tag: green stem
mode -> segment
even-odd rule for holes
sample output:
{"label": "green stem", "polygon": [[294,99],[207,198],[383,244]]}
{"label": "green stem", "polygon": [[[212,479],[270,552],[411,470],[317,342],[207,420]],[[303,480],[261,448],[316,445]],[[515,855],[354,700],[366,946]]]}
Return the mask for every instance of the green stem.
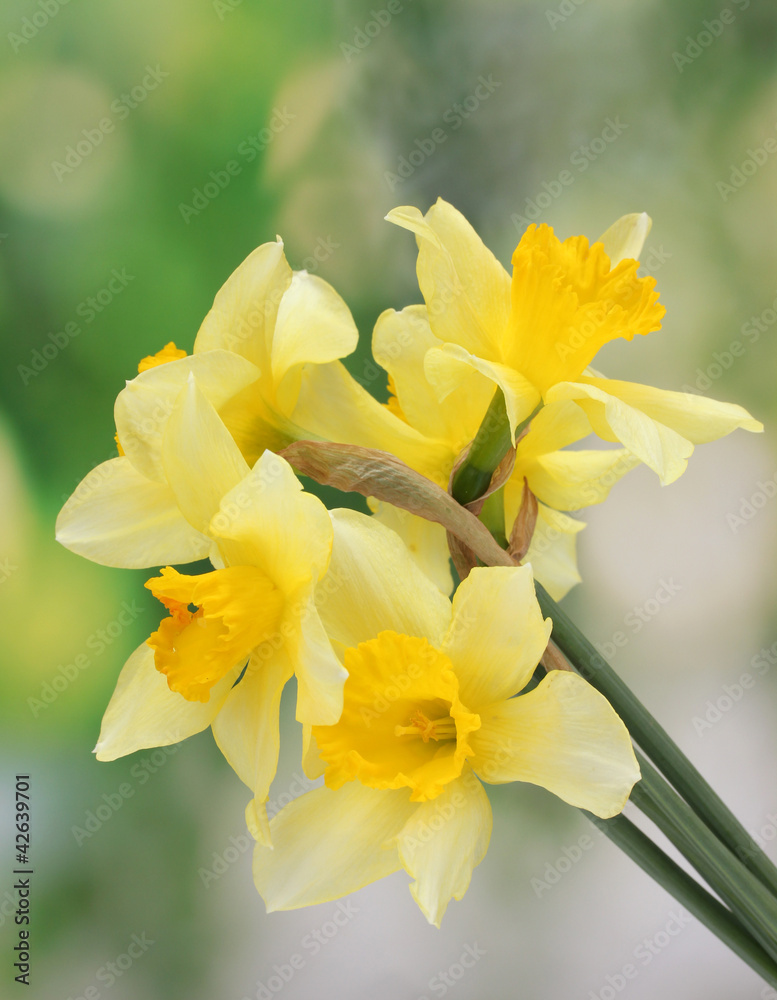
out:
{"label": "green stem", "polygon": [[604,695],[624,722],[632,737],[709,828],[773,894],[777,895],[777,869],[671,738],[618,676],[607,662],[541,585],[535,581],[538,600],[544,614],[553,620],[552,638],[581,675]]}
{"label": "green stem", "polygon": [[508,544],[505,531],[504,500],[504,492],[503,488],[496,491],[486,498],[480,511],[479,518],[489,530],[496,541],[502,548],[506,548]]}
{"label": "green stem", "polygon": [[597,826],[607,837],[710,930],[769,984],[777,989],[777,965],[753,939],[729,911],[668,856],[628,819],[621,814],[610,819],[602,819],[582,810],[589,820]]}
{"label": "green stem", "polygon": [[497,388],[484,418],[471,445],[467,457],[454,475],[451,491],[454,498],[462,505],[469,503],[481,496],[489,486],[494,471],[510,447],[511,443],[510,429],[503,391]]}
{"label": "green stem", "polygon": [[719,895],[772,958],[777,962],[777,901],[768,890],[720,841],[647,760],[638,755],[642,778],[632,789],[631,799],[662,831],[683,854],[710,886]]}

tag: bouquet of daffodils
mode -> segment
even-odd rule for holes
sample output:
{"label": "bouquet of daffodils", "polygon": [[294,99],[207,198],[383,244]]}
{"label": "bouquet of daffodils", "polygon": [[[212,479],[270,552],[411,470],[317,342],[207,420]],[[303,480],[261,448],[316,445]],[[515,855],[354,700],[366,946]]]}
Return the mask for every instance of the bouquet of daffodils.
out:
{"label": "bouquet of daffodils", "polygon": [[[95,752],[101,761],[177,742],[210,726],[222,754],[251,792],[245,819],[255,840],[254,881],[270,911],[331,901],[404,867],[413,897],[429,921],[439,926],[450,899],[461,899],[488,847],[492,821],[487,785],[519,781],[541,785],[585,814],[768,982],[777,987],[777,870],[665,732],[556,602],[579,580],[574,545],[583,523],[569,513],[605,501],[613,483],[643,462],[667,485],[682,475],[695,445],[763,426],[737,405],[605,377],[591,366],[602,345],[658,330],[664,313],[652,278],[638,276],[638,258],[651,222],[645,214],[622,217],[592,245],[584,235],[560,241],[548,225],[529,226],[513,254],[511,277],[457,210],[441,199],[424,215],[412,206],[392,210],[388,220],[416,234],[421,304],[379,315],[372,340],[374,359],[386,372],[389,401],[380,405],[339,360],[354,350],[359,336],[347,306],[326,281],[288,265],[280,239],[257,247],[220,289],[189,354],[170,343],[143,361],[115,404],[117,456],[101,465],[64,505],[56,534],[66,548],[106,566],[155,569],[145,585],[160,603],[160,625],[124,664],[103,720]],[[266,805],[278,761],[280,693],[295,675],[305,774],[324,781],[268,819]],[[701,877],[692,878],[621,812],[629,798],[668,837]],[[366,496],[372,515],[327,507],[304,488],[297,475]],[[592,434],[615,447],[571,448]],[[190,575],[185,564],[208,558],[214,569]]]}

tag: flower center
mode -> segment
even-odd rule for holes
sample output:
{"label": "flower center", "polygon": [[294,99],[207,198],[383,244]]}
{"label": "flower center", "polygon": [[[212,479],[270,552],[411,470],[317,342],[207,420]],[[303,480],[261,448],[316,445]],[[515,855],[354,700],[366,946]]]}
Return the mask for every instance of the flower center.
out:
{"label": "flower center", "polygon": [[427,718],[422,711],[418,709],[411,718],[409,726],[395,726],[395,735],[420,735],[423,741],[428,742],[431,738],[435,741],[457,739],[456,721],[449,716],[432,721]]}
{"label": "flower center", "polygon": [[295,439],[293,435],[276,426],[282,419],[269,408],[263,399],[257,383],[253,383],[236,394],[220,408],[219,415],[232,436],[249,465],[252,467],[265,450],[280,451]]}
{"label": "flower center", "polygon": [[466,738],[480,727],[480,718],[459,702],[458,681],[448,657],[421,638],[385,631],[375,638],[345,651],[345,665],[350,675],[345,683],[343,713],[337,725],[312,727],[321,758],[327,765],[325,780],[334,789],[355,778],[373,788],[410,788],[412,801],[428,800],[442,793],[445,785],[460,775],[466,759],[472,752]]}
{"label": "flower center", "polygon": [[283,596],[269,578],[256,567],[236,566],[196,576],[186,576],[169,567],[162,570],[160,576],[149,580],[145,585],[165,606],[170,614],[146,642],[154,649],[155,667],[167,677],[168,687],[188,700],[208,702],[212,686],[251,654],[252,650],[271,636],[277,629],[283,609]]}

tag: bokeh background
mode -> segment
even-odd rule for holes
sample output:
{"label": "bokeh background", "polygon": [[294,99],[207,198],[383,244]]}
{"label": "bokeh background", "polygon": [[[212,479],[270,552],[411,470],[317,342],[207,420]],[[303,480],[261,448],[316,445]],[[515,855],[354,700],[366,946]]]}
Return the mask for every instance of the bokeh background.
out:
{"label": "bokeh background", "polygon": [[[770,851],[777,837],[775,551],[775,270],[776,6],[765,1],[559,0],[545,4],[496,0],[287,0],[282,4],[245,0],[6,0],[0,13],[0,313],[3,341],[0,476],[2,855],[0,862],[1,996],[22,994],[11,972],[11,805],[14,774],[31,773],[33,790],[32,995],[37,999],[243,1000],[282,993],[283,997],[465,998],[768,998],[757,977],[562,802],[532,786],[493,788],[494,840],[463,902],[451,904],[440,932],[427,925],[408,894],[404,872],[355,894],[333,937],[335,904],[268,917],[252,883],[243,809],[248,795],[204,733],[175,749],[100,765],[91,755],[102,713],[124,660],[160,620],[139,574],[94,566],[55,545],[52,525],[61,504],[93,466],[114,454],[112,401],[141,358],[171,340],[188,349],[218,287],[254,246],[282,234],[293,267],[315,269],[347,298],[363,336],[350,370],[367,381],[370,328],[381,309],[418,300],[412,237],[381,220],[398,203],[427,208],[440,194],[463,211],[505,264],[530,216],[552,224],[561,235],[597,235],[624,212],[648,210],[655,222],[643,258],[668,310],[663,332],[606,349],[596,363],[610,375],[740,402],[765,422],[766,435],[739,434],[698,449],[684,478],[665,490],[643,469],[616,487],[605,506],[588,511],[579,554],[585,583],[566,599],[570,612],[601,645],[626,632],[614,663]],[[274,801],[300,791],[293,702],[283,703],[287,736]],[[133,935],[145,943],[143,953],[127,965]],[[460,976],[465,948],[478,959]],[[742,673],[756,678],[737,698]]]}

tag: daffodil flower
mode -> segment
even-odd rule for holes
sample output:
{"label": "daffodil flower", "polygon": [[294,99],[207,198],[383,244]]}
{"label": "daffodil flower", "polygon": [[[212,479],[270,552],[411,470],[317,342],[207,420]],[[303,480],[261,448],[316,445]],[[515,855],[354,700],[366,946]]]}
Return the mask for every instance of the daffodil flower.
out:
{"label": "daffodil flower", "polygon": [[630,257],[647,223],[622,220],[592,246],[583,235],[560,241],[548,225],[529,225],[512,256],[512,279],[459,212],[441,198],[424,216],[414,207],[396,208],[386,218],[415,233],[419,249],[417,268],[419,283],[426,304],[431,331],[440,343],[429,348],[424,355],[424,373],[439,400],[471,391],[473,371],[503,391],[512,434],[540,403],[573,402],[583,411],[595,433],[608,442],[618,442],[658,474],[663,485],[672,482],[682,474],[695,444],[718,439],[738,427],[757,432],[764,428],[741,407],[693,395],[601,377],[588,368],[600,348],[614,338],[632,339],[660,328],[663,313],[652,277],[637,277],[638,262]]}
{"label": "daffodil flower", "polygon": [[167,612],[150,638],[133,653],[123,669],[103,720],[96,753],[99,760],[112,760],[141,748],[173,744],[211,725],[218,745],[239,776],[255,792],[248,816],[256,836],[263,836],[267,826],[263,805],[277,764],[279,701],[283,687],[294,672],[298,682],[297,717],[306,723],[334,724],[341,715],[345,671],[327,638],[314,602],[314,593],[329,564],[333,533],[328,511],[316,497],[306,494],[286,461],[267,450],[251,469],[193,376],[169,421],[163,451],[167,477],[178,508],[211,544],[211,557],[217,568],[201,575],[185,575],[168,566],[145,584]]}
{"label": "daffodil flower", "polygon": [[185,395],[190,378],[196,378],[202,396],[218,411],[239,387],[249,386],[258,379],[258,369],[243,358],[222,350],[192,357],[175,358],[162,364],[148,365],[118,396],[114,412],[120,456],[101,463],[84,478],[60,511],[56,526],[56,539],[69,550],[104,565],[131,568],[141,568],[169,563],[182,564],[207,557],[212,541],[182,514],[171,487],[163,457],[163,445],[168,424]]}
{"label": "daffodil flower", "polygon": [[275,451],[300,438],[328,440],[387,449],[418,466],[432,461],[434,448],[417,432],[388,412],[352,377],[338,359],[354,351],[359,335],[347,306],[327,282],[306,272],[292,272],[280,241],[262,244],[241,264],[222,287],[200,329],[191,356],[171,345],[141,363],[139,374],[120,392],[114,409],[120,455],[96,467],[75,490],[58,517],[57,538],[66,548],[105,565],[135,568],[194,561],[208,555],[210,540],[188,522],[171,495],[162,448],[168,423],[192,374],[205,397],[215,408],[250,466],[268,448]]}
{"label": "daffodil flower", "polygon": [[575,673],[553,670],[530,692],[514,697],[526,687],[548,642],[552,623],[544,621],[535,598],[530,567],[476,568],[461,585],[451,603],[418,568],[395,534],[373,519],[350,511],[333,511],[334,543],[330,571],[336,574],[338,586],[318,598],[322,621],[347,670],[342,718],[334,725],[308,728],[307,774],[324,773],[325,784],[299,797],[270,820],[274,850],[257,845],[254,860],[255,882],[269,910],[296,908],[337,898],[404,867],[414,880],[411,892],[429,921],[438,925],[451,898],[461,899],[488,846],[492,822],[490,803],[481,783],[524,781],[544,786],[568,802],[608,818],[622,809],[639,772],[626,728],[604,698]]}
{"label": "daffodil flower", "polygon": [[[524,479],[540,502],[537,524],[527,559],[531,561],[537,578],[558,601],[581,579],[576,565],[575,540],[584,523],[565,514],[605,500],[613,484],[639,461],[625,449],[571,450],[567,446],[588,436],[592,429],[586,416],[576,404],[565,401],[543,407],[533,420],[526,434],[518,441],[514,469],[504,489],[505,532],[509,535],[521,502]],[[494,393],[494,385],[482,373],[472,370],[461,385],[440,401],[426,376],[424,363],[427,353],[444,345],[434,334],[426,306],[410,306],[399,312],[387,310],[378,318],[373,335],[373,353],[377,362],[388,372],[391,395],[388,405],[398,417],[439,445],[441,460],[432,477],[446,489],[456,460],[475,436]],[[452,589],[445,532],[438,526],[384,504],[376,508],[377,516],[396,531],[417,554],[421,564],[446,594]]]}

